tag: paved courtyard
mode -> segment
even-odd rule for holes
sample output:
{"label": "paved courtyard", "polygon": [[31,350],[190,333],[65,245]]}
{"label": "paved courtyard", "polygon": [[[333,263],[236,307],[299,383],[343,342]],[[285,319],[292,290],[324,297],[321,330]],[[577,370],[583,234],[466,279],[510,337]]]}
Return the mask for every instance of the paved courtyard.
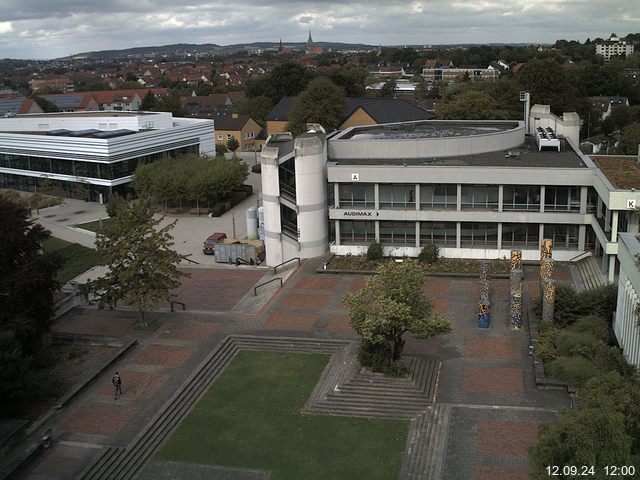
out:
{"label": "paved courtyard", "polygon": [[[136,332],[132,327],[136,316],[131,311],[80,309],[65,316],[54,327],[55,331],[139,340],[137,346],[103,374],[68,407],[52,418],[46,426],[53,428],[55,446],[40,457],[21,477],[35,480],[73,478],[96,458],[105,446],[126,447],[226,335],[238,333],[274,337],[309,337],[351,340],[358,338],[350,327],[342,296],[361,287],[365,277],[358,275],[315,274],[320,261],[306,261],[286,280],[284,287],[263,295],[258,313],[248,313],[238,307],[251,302],[253,286],[263,278],[265,270],[233,269],[194,269],[191,277],[177,293],[187,305],[187,311],[153,313],[150,318],[160,323],[153,333]],[[571,404],[565,392],[538,389],[535,385],[527,329],[512,332],[507,322],[508,300],[508,279],[491,280],[492,321],[490,330],[476,328],[475,301],[477,278],[431,277],[425,286],[425,293],[436,298],[436,309],[454,321],[454,332],[428,340],[407,339],[405,354],[442,361],[435,403],[450,409],[450,422],[444,437],[442,479],[527,479],[527,447],[536,441],[537,425],[553,421],[558,410]],[[123,396],[115,401],[109,380],[117,369],[123,380]],[[536,269],[527,268],[525,281],[528,303],[537,287]],[[569,271],[561,266],[556,279],[570,281]]]}

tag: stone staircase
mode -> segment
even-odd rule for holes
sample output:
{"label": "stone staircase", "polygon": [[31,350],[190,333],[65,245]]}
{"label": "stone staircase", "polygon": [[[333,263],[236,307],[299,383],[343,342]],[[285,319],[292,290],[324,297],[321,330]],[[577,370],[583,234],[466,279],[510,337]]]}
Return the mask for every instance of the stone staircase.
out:
{"label": "stone staircase", "polygon": [[591,256],[588,256],[578,261],[573,263],[571,267],[575,274],[578,281],[577,283],[581,285],[580,291],[596,289],[607,284],[606,280],[603,274],[601,273],[595,258]]}
{"label": "stone staircase", "polygon": [[446,450],[448,432],[452,410],[451,405],[437,404],[413,420],[409,433],[407,446],[400,473],[399,480],[439,480],[443,478],[444,457]]}
{"label": "stone staircase", "polygon": [[354,371],[354,365],[336,364],[336,369],[343,370],[332,373],[331,377],[336,382],[328,381],[323,382],[323,393],[311,397],[305,409],[311,413],[323,415],[371,417],[382,418],[403,418],[412,419],[424,412],[432,404],[436,387],[440,362],[412,357],[408,357],[410,373],[409,377],[393,378],[364,370]]}
{"label": "stone staircase", "polygon": [[344,349],[348,342],[333,340],[323,340],[300,338],[237,336],[227,336],[185,381],[142,431],[138,434],[126,448],[110,447],[106,448],[99,457],[76,478],[83,480],[116,480],[133,479],[161,444],[175,428],[209,387],[220,375],[232,360],[239,350],[259,350],[334,354]]}

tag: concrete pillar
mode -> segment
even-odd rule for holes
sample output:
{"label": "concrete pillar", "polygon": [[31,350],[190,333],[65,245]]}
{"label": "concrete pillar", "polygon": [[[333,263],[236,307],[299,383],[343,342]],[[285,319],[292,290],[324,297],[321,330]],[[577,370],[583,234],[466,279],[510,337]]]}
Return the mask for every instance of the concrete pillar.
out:
{"label": "concrete pillar", "polygon": [[456,222],[456,248],[459,249],[461,248],[461,222]]}
{"label": "concrete pillar", "polygon": [[498,250],[502,249],[502,230],[503,226],[502,223],[498,223],[497,228],[497,248]]}
{"label": "concrete pillar", "polygon": [[618,220],[619,212],[617,211],[612,211],[611,218],[611,242],[617,242],[618,224]]}
{"label": "concrete pillar", "polygon": [[608,281],[613,284],[615,273],[615,267],[616,255],[609,255],[609,260],[608,277]]}
{"label": "concrete pillar", "polygon": [[341,245],[340,234],[340,222],[339,220],[335,220],[335,227],[334,225],[335,233],[335,244],[336,246],[340,246]]}
{"label": "concrete pillar", "polygon": [[374,206],[375,210],[379,210],[379,184],[377,183],[375,184],[374,185]]}
{"label": "concrete pillar", "polygon": [[375,222],[375,241],[378,243],[380,243],[380,227],[379,222],[377,219]]}
{"label": "concrete pillar", "polygon": [[277,265],[283,262],[282,251],[281,228],[279,178],[279,151],[277,147],[271,147],[265,146],[260,153],[262,192],[264,215],[265,247],[266,261],[267,265]]}
{"label": "concrete pillar", "polygon": [[581,251],[585,251],[586,247],[586,226],[584,225],[579,225],[578,230],[578,250]]}
{"label": "concrete pillar", "polygon": [[420,204],[421,200],[420,191],[420,184],[415,184],[414,189],[414,196],[416,204],[415,208],[417,211],[420,210]]}
{"label": "concrete pillar", "polygon": [[[498,212],[502,212],[503,210],[504,191],[504,187],[503,185],[499,185],[498,196]],[[499,238],[499,244],[500,242],[500,236]]]}
{"label": "concrete pillar", "polygon": [[587,213],[588,191],[588,187],[584,186],[582,186],[580,190],[580,209],[579,213],[581,214],[585,214]]}
{"label": "concrete pillar", "polygon": [[[544,185],[543,184],[540,188],[540,212],[542,213],[546,210],[544,209],[545,203],[546,189]],[[540,238],[542,238],[543,234],[541,231]]]}
{"label": "concrete pillar", "polygon": [[338,183],[334,183],[334,204],[336,208],[340,208],[339,197],[339,185]]}
{"label": "concrete pillar", "polygon": [[458,212],[462,210],[461,205],[462,190],[462,186],[461,184],[457,184],[456,201],[456,209]]}
{"label": "concrete pillar", "polygon": [[415,223],[415,247],[420,247],[420,223],[421,222],[417,221]]}

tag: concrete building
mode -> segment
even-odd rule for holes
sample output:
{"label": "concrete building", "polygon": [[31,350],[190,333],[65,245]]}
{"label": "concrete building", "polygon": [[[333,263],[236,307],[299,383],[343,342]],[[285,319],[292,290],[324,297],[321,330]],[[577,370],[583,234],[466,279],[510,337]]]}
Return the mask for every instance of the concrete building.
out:
{"label": "concrete building", "polygon": [[634,50],[634,45],[626,42],[625,40],[621,40],[616,34],[612,34],[609,40],[596,44],[596,54],[601,55],[604,57],[605,62],[608,62],[612,56],[618,56],[623,55],[627,56],[633,54]]}
{"label": "concrete building", "polygon": [[[381,242],[386,256],[416,256],[425,245],[436,244],[445,257],[489,259],[507,257],[511,249],[521,249],[525,260],[538,260],[540,239],[551,238],[554,243],[554,259],[566,261],[588,250],[599,259],[601,268],[613,282],[616,269],[617,233],[638,230],[636,216],[629,213],[629,200],[640,201],[640,170],[633,187],[616,185],[607,178],[607,172],[578,150],[580,119],[572,112],[556,118],[545,105],[531,108],[527,131],[524,121],[423,121],[352,127],[326,135],[317,126],[297,140],[285,133],[269,137],[262,154],[267,263],[276,264],[293,257],[310,257],[329,251],[339,255],[364,253],[372,241]],[[325,175],[327,180],[324,191],[320,186]]]}
{"label": "concrete building", "polygon": [[636,235],[629,233],[621,233],[619,237],[619,248],[617,256],[620,264],[620,269],[618,281],[618,292],[616,312],[613,327],[614,332],[625,358],[629,364],[640,367],[640,328],[638,324],[637,308],[639,303],[640,285],[640,273],[635,262],[636,256],[640,254],[640,244]]}
{"label": "concrete building", "polygon": [[44,183],[67,196],[74,196],[75,187],[82,183],[90,200],[107,200],[113,192],[128,193],[128,185],[137,166],[143,163],[149,163],[165,156],[173,156],[184,153],[215,154],[213,121],[187,118],[173,118],[171,113],[149,112],[78,112],[22,115],[10,118],[0,118],[0,187],[36,192]]}

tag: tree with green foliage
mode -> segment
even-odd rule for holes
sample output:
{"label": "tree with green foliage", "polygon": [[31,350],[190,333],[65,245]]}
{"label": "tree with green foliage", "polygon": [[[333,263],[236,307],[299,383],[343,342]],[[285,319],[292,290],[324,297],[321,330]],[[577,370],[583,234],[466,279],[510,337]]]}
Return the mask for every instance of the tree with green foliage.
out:
{"label": "tree with green foliage", "polygon": [[558,114],[575,109],[574,102],[578,95],[575,86],[572,85],[564,67],[554,60],[550,59],[536,59],[528,62],[519,70],[518,78],[523,88],[531,93],[531,99],[532,103],[550,105],[552,111]]}
{"label": "tree with green foliage", "polygon": [[47,254],[42,250],[42,242],[49,237],[49,233],[40,225],[28,220],[29,212],[25,208],[0,195],[0,277],[0,413],[1,418],[20,409],[27,397],[33,398],[41,381],[35,369],[34,358],[38,356],[43,346],[43,336],[48,331],[54,303],[54,293],[58,287],[56,275],[62,263],[55,256]]}
{"label": "tree with green foliage", "polygon": [[168,302],[175,298],[173,290],[180,286],[180,278],[188,275],[178,269],[177,265],[189,256],[179,254],[172,248],[174,244],[170,231],[175,227],[175,221],[159,229],[162,219],[156,219],[149,203],[145,198],[131,203],[117,196],[114,200],[115,217],[98,232],[96,239],[96,247],[101,265],[108,267],[108,273],[90,282],[89,288],[94,294],[100,308],[106,305],[113,306],[120,300],[138,311],[140,323],[145,324],[145,313],[156,308],[162,302]]}
{"label": "tree with green foliage", "polygon": [[185,115],[185,114],[180,96],[175,90],[167,96],[162,97],[158,102],[157,107],[157,111],[167,112],[171,112],[174,117],[181,117]]}
{"label": "tree with green foliage", "polygon": [[139,109],[142,111],[156,111],[158,106],[158,102],[155,95],[152,90],[148,90],[142,99]]}
{"label": "tree with green foliage", "polygon": [[234,153],[236,152],[240,145],[238,140],[233,136],[227,140],[227,141],[226,145],[228,150]]}
{"label": "tree with green foliage", "polygon": [[292,132],[296,135],[303,133],[306,129],[306,123],[317,123],[323,126],[328,132],[338,127],[345,113],[346,107],[346,100],[344,90],[334,84],[328,79],[324,77],[320,77],[311,81],[305,90],[297,98],[292,109],[289,114],[288,130]]}
{"label": "tree with green foliage", "polygon": [[345,91],[346,96],[351,97],[360,97],[366,95],[366,83],[369,73],[367,69],[363,67],[354,65],[348,65],[348,66],[338,69],[331,70],[329,77],[334,84],[342,87]]}
{"label": "tree with green foliage", "polygon": [[164,204],[165,208],[171,203],[181,206],[183,201],[195,201],[198,209],[200,202],[214,202],[227,198],[233,191],[238,189],[246,180],[248,176],[248,165],[235,159],[227,159],[223,156],[212,158],[189,154],[173,158],[169,157],[149,164],[139,165],[134,174],[132,185],[138,194],[144,197],[153,197]]}
{"label": "tree with green foliage", "polygon": [[634,155],[638,154],[640,147],[640,122],[636,122],[627,126],[623,129],[618,148],[619,153],[624,154]]}
{"label": "tree with green foliage", "polygon": [[507,111],[500,106],[492,97],[485,93],[474,90],[468,90],[461,93],[451,100],[440,103],[436,106],[436,114],[438,119],[482,120],[493,119],[504,119],[508,117]]}
{"label": "tree with green foliage", "polygon": [[42,251],[41,243],[51,235],[40,225],[29,220],[28,210],[0,195],[0,272],[0,331],[11,332],[25,354],[33,354],[39,349],[41,337],[48,330],[50,317],[53,313],[53,295],[57,288],[56,273],[61,264],[54,256],[48,255]]}
{"label": "tree with green foliage", "polygon": [[257,122],[261,126],[265,126],[265,119],[273,107],[273,102],[267,97],[263,95],[246,99],[236,106],[238,113],[248,115]]}
{"label": "tree with green foliage", "polygon": [[274,68],[272,72],[258,80],[252,81],[247,84],[247,93],[249,97],[266,96],[275,105],[285,96],[295,96],[302,92],[313,78],[313,74],[304,65],[293,62],[286,62]]}
{"label": "tree with green foliage", "polygon": [[397,84],[395,79],[390,79],[382,85],[381,89],[378,93],[378,96],[384,98],[394,98],[397,94],[397,89],[396,91]]}
{"label": "tree with green foliage", "polygon": [[424,295],[423,289],[427,276],[423,268],[416,262],[405,259],[402,263],[390,262],[380,266],[375,275],[367,279],[364,286],[358,292],[345,294],[343,301],[349,309],[350,325],[362,338],[359,357],[362,364],[377,371],[393,371],[400,360],[405,342],[404,335],[408,333],[417,338],[425,339],[452,330],[452,322],[434,311],[434,301]]}
{"label": "tree with green foliage", "polygon": [[608,373],[593,378],[578,390],[581,407],[577,410],[562,410],[556,423],[542,425],[539,429],[538,442],[529,449],[532,467],[531,478],[535,480],[549,479],[547,466],[554,465],[595,466],[595,475],[588,477],[604,480],[612,477],[605,475],[604,466],[621,465],[640,465],[640,380],[637,373],[630,376],[623,376],[617,373]]}

